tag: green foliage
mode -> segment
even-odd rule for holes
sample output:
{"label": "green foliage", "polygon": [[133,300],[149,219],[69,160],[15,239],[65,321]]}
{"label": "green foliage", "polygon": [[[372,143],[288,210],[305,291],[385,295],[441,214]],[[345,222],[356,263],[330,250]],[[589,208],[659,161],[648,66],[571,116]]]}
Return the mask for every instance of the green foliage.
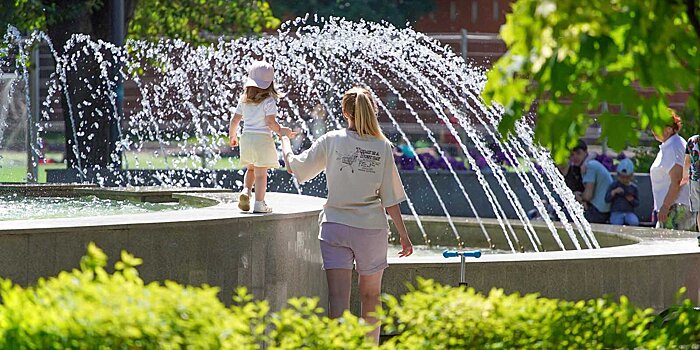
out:
{"label": "green foliage", "polygon": [[45,22],[44,17],[41,13],[41,6],[37,1],[25,0],[4,0],[4,5],[0,14],[0,31],[4,34],[7,29],[8,25],[12,25],[16,27],[21,31],[30,31],[45,28]]}
{"label": "green foliage", "polygon": [[304,0],[300,1],[272,1],[271,4],[274,14],[281,16],[303,16],[308,13],[326,17],[330,16],[343,17],[349,20],[357,21],[361,19],[375,22],[386,21],[398,27],[404,27],[407,22],[412,22],[418,19],[421,15],[429,12],[433,10],[435,6],[434,0],[427,1],[423,0],[357,0],[351,1],[329,0]]}
{"label": "green foliage", "polygon": [[687,107],[682,110],[676,112],[680,117],[682,121],[682,127],[679,133],[685,138],[687,139],[692,136],[700,133],[700,110],[696,109],[694,110]]}
{"label": "green foliage", "polygon": [[[332,320],[324,316],[316,298],[292,298],[288,307],[272,314],[266,301],[257,301],[241,287],[235,294],[232,306],[226,307],[217,299],[217,288],[183,286],[171,281],[145,284],[136,269],[143,261],[123,251],[111,274],[105,269],[108,257],[93,244],[89,244],[87,255],[80,260],[80,268],[48,279],[41,279],[34,287],[22,288],[7,280],[0,281],[0,349],[334,349],[377,349],[365,335],[372,327],[348,312],[341,318]],[[700,314],[687,299],[662,317],[653,317],[651,311],[636,308],[623,296],[618,303],[603,299],[573,302],[542,298],[535,295],[507,295],[495,288],[486,297],[470,289],[443,286],[427,280],[418,280],[418,288],[399,299],[385,296],[387,309],[376,313],[387,331],[400,333],[379,347],[385,349],[473,349],[636,348],[672,348],[700,342]]]}
{"label": "green foliage", "polygon": [[114,266],[114,273],[106,272],[107,257],[95,244],[90,244],[87,255],[81,259],[80,269],[61,273],[56,277],[39,280],[36,285],[25,289],[6,280],[0,282],[0,349],[259,349],[264,346],[269,349],[336,348],[368,349],[372,346],[364,335],[369,327],[350,314],[339,320],[331,320],[323,316],[316,299],[294,299],[290,301],[291,308],[270,314],[267,301],[256,301],[243,289],[239,289],[234,298],[234,305],[228,308],[219,301],[216,288],[183,286],[173,282],[144,284],[135,268],[143,262],[124,251]]}
{"label": "green foliage", "polygon": [[699,341],[700,313],[693,310],[690,301],[683,302],[669,318],[666,323],[654,318],[651,309],[642,310],[631,305],[627,298],[621,297],[619,303],[604,299],[598,299],[574,302],[543,298],[533,294],[522,296],[517,294],[505,295],[502,290],[494,289],[486,296],[476,293],[473,289],[455,288],[440,285],[428,280],[419,280],[417,289],[397,299],[389,296],[384,299],[388,309],[379,313],[386,330],[400,333],[382,346],[387,349],[561,349],[650,348],[672,347],[681,344],[693,344]]}
{"label": "green foliage", "polygon": [[193,43],[203,43],[215,40],[216,36],[246,33],[258,33],[264,30],[277,28],[281,22],[274,17],[267,1],[231,0],[140,0],[137,5],[134,16],[129,26],[129,36],[138,39],[176,38]]}
{"label": "green foliage", "polygon": [[637,144],[639,130],[650,128],[658,130],[669,121],[668,96],[677,91],[695,91],[687,105],[696,110],[700,99],[700,62],[698,48],[700,28],[687,14],[698,14],[698,1],[637,0],[594,0],[585,2],[573,0],[517,0],[500,33],[508,48],[507,52],[495,65],[489,73],[483,97],[487,103],[496,102],[504,106],[505,111],[499,130],[505,134],[513,131],[514,122],[529,111],[535,110],[537,114],[536,137],[539,142],[552,150],[557,161],[562,161],[593,120],[586,114],[604,112],[599,119],[610,146],[618,150],[629,144]]}
{"label": "green foliage", "polygon": [[639,147],[635,149],[635,155],[633,159],[635,167],[635,171],[639,173],[648,173],[658,153],[658,147]]}
{"label": "green foliage", "polygon": [[78,17],[84,13],[90,14],[104,6],[104,0],[89,0],[58,4],[57,2],[46,3],[39,0],[12,0],[0,12],[0,26],[2,33],[6,29],[7,25],[12,25],[18,28],[22,32],[27,33],[36,30],[46,30],[47,26],[61,21],[70,20]]}
{"label": "green foliage", "polygon": [[[281,22],[274,17],[267,1],[229,0],[216,0],[212,1],[198,0],[134,0],[137,2],[133,18],[129,24],[129,37],[139,39],[178,38],[192,43],[199,44],[215,40],[219,35],[258,33],[268,29],[276,29]],[[44,2],[37,0],[12,0],[0,13],[0,31],[4,32],[9,23],[26,33],[35,30],[43,30],[55,23],[72,19],[101,10],[108,4],[103,0],[86,0],[70,2]]]}

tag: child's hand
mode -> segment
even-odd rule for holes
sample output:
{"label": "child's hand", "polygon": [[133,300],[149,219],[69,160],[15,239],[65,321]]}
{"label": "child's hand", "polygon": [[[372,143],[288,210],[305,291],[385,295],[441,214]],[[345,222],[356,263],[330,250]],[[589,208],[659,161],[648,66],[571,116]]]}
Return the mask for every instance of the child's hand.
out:
{"label": "child's hand", "polygon": [[291,128],[285,127],[281,127],[280,130],[280,134],[289,138],[293,138],[298,134],[295,132],[293,132]]}
{"label": "child's hand", "polygon": [[611,191],[611,194],[616,195],[616,194],[620,194],[624,193],[624,189],[620,187],[617,187]]}
{"label": "child's hand", "polygon": [[233,148],[238,146],[238,140],[237,135],[230,135],[230,146]]}
{"label": "child's hand", "polygon": [[633,193],[629,193],[625,195],[625,199],[629,202],[633,202],[635,198],[635,197]]}

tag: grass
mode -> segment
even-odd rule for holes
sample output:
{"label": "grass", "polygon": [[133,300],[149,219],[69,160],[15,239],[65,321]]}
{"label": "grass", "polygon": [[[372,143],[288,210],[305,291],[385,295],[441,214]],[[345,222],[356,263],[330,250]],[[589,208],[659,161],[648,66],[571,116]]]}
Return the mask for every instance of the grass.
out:
{"label": "grass", "polygon": [[[26,153],[14,151],[7,151],[3,152],[0,152],[0,182],[25,182],[27,173],[27,164]],[[38,170],[39,183],[46,183],[46,169],[65,169],[65,164],[58,162],[60,163],[44,164],[40,164]],[[48,153],[46,158],[53,159],[62,159],[62,154],[58,153]]]}
{"label": "grass", "polygon": [[[127,152],[124,157],[124,169],[197,169],[202,167],[203,161],[200,157],[189,157],[169,156],[167,159],[151,152]],[[18,151],[5,151],[0,153],[0,182],[26,182],[27,167],[26,153]],[[204,160],[206,169],[240,169],[239,158],[235,157],[223,157],[215,161],[211,159]],[[47,153],[45,158],[59,161],[58,163],[46,164],[40,164],[38,169],[39,183],[46,183],[46,169],[66,169],[65,164],[61,163],[63,156],[61,153]]]}
{"label": "grass", "polygon": [[148,152],[142,152],[138,153],[132,152],[127,152],[124,156],[123,168],[128,169],[194,169],[204,167],[210,169],[240,169],[239,158],[235,157],[222,157],[218,160],[208,159],[204,160],[199,157],[191,157],[169,156],[167,158]]}

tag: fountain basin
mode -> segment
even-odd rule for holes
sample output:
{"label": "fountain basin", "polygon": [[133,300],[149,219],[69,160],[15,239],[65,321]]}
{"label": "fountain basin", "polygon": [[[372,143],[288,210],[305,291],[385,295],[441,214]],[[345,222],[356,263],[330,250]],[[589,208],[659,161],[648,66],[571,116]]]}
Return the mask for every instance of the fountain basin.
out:
{"label": "fountain basin", "polygon": [[60,271],[77,268],[89,242],[94,242],[103,249],[110,259],[110,266],[117,260],[123,249],[143,259],[145,263],[138,271],[146,282],[170,280],[193,285],[207,284],[219,287],[221,300],[229,304],[236,286],[245,286],[257,298],[269,300],[272,307],[279,310],[290,297],[320,296],[325,303],[326,287],[317,239],[318,231],[318,215],[324,201],[319,198],[269,192],[267,200],[275,208],[275,213],[268,215],[241,213],[236,205],[237,195],[233,193],[182,193],[175,195],[182,189],[176,188],[171,192],[183,203],[217,203],[213,206],[175,211],[139,214],[51,219],[7,221],[0,222],[0,277],[10,279],[22,285],[33,283],[40,277],[56,276]]}
{"label": "fountain basin", "polygon": [[0,184],[0,221],[95,216],[104,216],[126,214],[137,214],[158,211],[177,210],[214,205],[219,202],[210,200],[194,200],[178,201],[179,196],[190,193],[218,193],[231,191],[222,189],[200,188],[179,188],[175,193],[172,188],[157,186],[104,188],[98,188],[94,185],[76,184]]}
{"label": "fountain basin", "polygon": [[[318,243],[318,214],[324,202],[321,198],[269,192],[267,201],[275,208],[275,214],[263,215],[241,213],[236,206],[237,194],[229,193],[186,193],[177,195],[179,201],[214,204],[203,208],[143,214],[0,222],[0,276],[24,285],[77,266],[88,242],[94,241],[105,250],[113,263],[123,248],[145,260],[139,274],[147,281],[174,280],[181,283],[198,285],[204,283],[221,287],[221,300],[229,304],[235,286],[246,286],[257,298],[268,299],[274,309],[283,306],[288,298],[298,296],[320,296],[324,304],[327,290]],[[623,245],[594,249],[505,254],[487,254],[467,262],[467,281],[476,289],[485,292],[494,287],[503,288],[506,292],[537,293],[547,297],[575,300],[599,297],[608,294],[612,296],[626,295],[638,306],[662,309],[671,305],[679,288],[686,287],[690,298],[697,302],[700,291],[700,254],[695,233],[634,227],[591,225],[600,242],[616,242]],[[404,258],[389,257],[390,267],[384,272],[383,291],[398,296],[407,291],[405,284],[420,276],[434,279],[442,283],[456,285],[459,278],[459,260],[427,255]],[[437,231],[443,218],[422,217],[424,224]],[[494,222],[484,219],[484,224],[494,240],[499,235]],[[457,219],[458,227],[473,229],[476,224],[466,219]],[[474,237],[483,235],[478,228]],[[359,305],[354,297],[353,309]]]}
{"label": "fountain basin", "polygon": [[[700,249],[695,232],[653,229],[649,228],[592,224],[592,228],[600,242],[626,244],[595,249],[518,253],[514,254],[483,254],[480,259],[467,259],[466,278],[469,286],[486,293],[493,287],[502,288],[507,292],[538,293],[546,297],[573,300],[596,298],[606,295],[614,297],[625,295],[637,306],[662,310],[674,304],[678,290],[682,287],[687,288],[687,297],[697,303],[700,299]],[[383,292],[398,296],[407,292],[406,282],[411,282],[420,276],[433,279],[441,283],[455,286],[459,283],[460,265],[459,258],[447,259],[438,254],[430,256],[423,255],[405,258],[389,257],[389,267],[385,272],[383,282]]]}

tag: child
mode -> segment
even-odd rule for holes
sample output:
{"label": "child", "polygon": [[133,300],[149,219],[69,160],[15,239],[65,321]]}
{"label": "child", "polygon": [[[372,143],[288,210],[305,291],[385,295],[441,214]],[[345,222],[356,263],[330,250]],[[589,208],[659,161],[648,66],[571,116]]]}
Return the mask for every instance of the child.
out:
{"label": "child", "polygon": [[685,152],[685,156],[683,176],[681,186],[687,183],[689,185],[690,201],[690,206],[691,212],[695,213],[696,217],[697,227],[700,228],[700,145],[700,135],[692,135],[687,141]]}
{"label": "child", "polygon": [[634,167],[632,161],[628,159],[624,159],[617,165],[617,181],[613,182],[608,188],[605,199],[607,203],[611,203],[610,224],[617,225],[626,225],[639,226],[639,220],[633,209],[639,205],[638,192],[636,185],[632,182],[634,178]]}
{"label": "child", "polygon": [[[272,131],[282,136],[295,137],[290,128],[280,126],[276,119],[278,94],[273,85],[274,73],[272,65],[263,61],[255,61],[249,68],[249,74],[244,86],[244,91],[239,101],[230,124],[229,134],[231,147],[236,147],[240,145],[240,163],[248,168],[244,178],[244,189],[239,198],[239,208],[244,211],[250,211],[250,198],[253,185],[255,185],[255,201],[253,209],[254,213],[271,213],[273,209],[264,202],[267,185],[267,168],[278,168],[279,164],[275,143],[272,137]],[[244,130],[239,142],[237,138],[237,129],[242,119],[244,123]]]}

